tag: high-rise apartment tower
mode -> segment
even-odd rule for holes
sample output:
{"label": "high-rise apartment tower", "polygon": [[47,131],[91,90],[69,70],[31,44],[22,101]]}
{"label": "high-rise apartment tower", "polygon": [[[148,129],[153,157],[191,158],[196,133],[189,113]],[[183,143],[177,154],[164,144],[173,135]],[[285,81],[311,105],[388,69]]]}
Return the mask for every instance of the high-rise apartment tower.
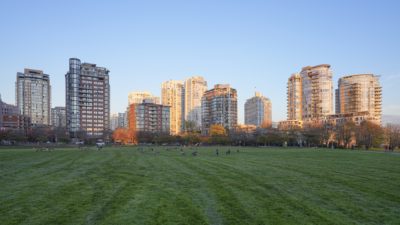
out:
{"label": "high-rise apartment tower", "polygon": [[185,116],[185,120],[194,123],[195,127],[200,129],[201,127],[201,100],[203,95],[207,89],[207,83],[202,76],[194,76],[185,80],[184,84],[185,94],[185,104],[184,108]]}
{"label": "high-rise apartment tower", "polygon": [[69,61],[69,70],[65,76],[66,80],[66,107],[67,129],[74,138],[77,132],[84,131],[90,137],[102,137],[105,131],[109,129],[110,111],[110,96],[109,73],[108,69],[101,67],[97,67],[96,64],[86,63],[82,63],[78,58],[71,58]]}
{"label": "high-rise apartment tower", "polygon": [[340,78],[338,84],[338,89],[336,89],[336,114],[356,113],[363,112],[368,112],[373,119],[378,123],[381,123],[382,104],[381,85],[380,87],[379,77],[372,74],[354,74],[356,75],[351,75]]}
{"label": "high-rise apartment tower", "polygon": [[176,135],[182,132],[184,124],[184,97],[185,95],[183,82],[181,81],[170,80],[163,82],[161,87],[162,91],[162,104],[170,107],[170,132],[172,135]]}
{"label": "high-rise apartment tower", "polygon": [[245,124],[248,125],[256,125],[254,126],[260,127],[267,128],[272,126],[272,114],[271,110],[272,106],[270,99],[261,95],[261,93],[256,92],[254,97],[251,98],[246,101],[245,106]]}
{"label": "high-rise apartment tower", "polygon": [[27,116],[31,118],[31,122],[34,126],[39,125],[50,125],[50,120],[51,114],[50,110],[51,106],[51,91],[50,80],[49,75],[45,74],[41,70],[25,69],[23,73],[17,72],[16,83],[16,104],[18,108],[20,114]]}
{"label": "high-rise apartment tower", "polygon": [[229,84],[216,84],[214,88],[205,92],[202,98],[202,133],[208,136],[211,125],[216,124],[222,125],[225,129],[230,130],[237,126],[237,93],[236,89],[231,88]]}

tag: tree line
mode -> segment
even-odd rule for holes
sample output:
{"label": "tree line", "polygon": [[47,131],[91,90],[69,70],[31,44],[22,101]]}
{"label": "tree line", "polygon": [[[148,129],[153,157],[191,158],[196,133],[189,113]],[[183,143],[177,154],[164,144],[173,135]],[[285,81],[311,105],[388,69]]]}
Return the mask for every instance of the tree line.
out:
{"label": "tree line", "polygon": [[[310,147],[348,148],[361,148],[365,149],[378,148],[384,148],[387,150],[394,150],[400,146],[400,125],[389,124],[383,127],[368,121],[363,121],[358,125],[350,121],[332,126],[328,124],[316,127],[310,127],[302,129],[279,130],[275,128],[258,128],[251,132],[246,131],[239,129],[228,130],[220,125],[211,125],[208,136],[203,136],[198,130],[192,129],[185,131],[183,134],[174,136],[164,133],[137,132],[124,128],[118,128],[112,133],[107,131],[102,139],[121,144],[146,144],[169,145],[225,145],[248,146],[287,146]],[[14,130],[0,130],[0,143],[41,143],[45,142],[64,143],[69,143],[73,140],[69,135],[65,128],[35,127],[28,131]],[[88,137],[84,131],[76,132],[76,139],[84,141],[87,144],[95,143],[96,139]]]}
{"label": "tree line", "polygon": [[173,136],[166,134],[158,134],[142,132],[138,132],[133,134],[124,128],[114,132],[113,139],[122,144],[143,144],[147,143],[163,145],[226,145],[249,146],[287,146],[310,147],[348,148],[361,148],[365,149],[378,148],[384,148],[388,150],[392,150],[400,146],[400,125],[390,125],[383,127],[369,121],[364,121],[357,125],[351,121],[347,122],[334,125],[327,124],[320,126],[301,129],[280,130],[275,128],[258,128],[251,132],[246,131],[239,129],[228,130],[220,125],[212,125],[208,136],[202,136],[198,130],[189,129],[181,135]]}

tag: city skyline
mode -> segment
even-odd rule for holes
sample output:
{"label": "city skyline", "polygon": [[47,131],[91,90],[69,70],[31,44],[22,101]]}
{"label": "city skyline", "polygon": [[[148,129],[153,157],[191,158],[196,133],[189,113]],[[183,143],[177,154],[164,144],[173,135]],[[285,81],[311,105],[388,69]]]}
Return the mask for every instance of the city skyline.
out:
{"label": "city skyline", "polygon": [[[265,3],[253,1],[248,4],[234,2],[204,3],[160,2],[153,7],[146,3],[124,3],[114,4],[103,2],[82,2],[75,12],[82,17],[77,19],[66,16],[61,18],[56,15],[66,15],[71,7],[66,2],[58,6],[48,1],[26,2],[27,7],[20,8],[21,1],[8,3],[0,3],[6,9],[4,14],[0,15],[2,26],[6,35],[0,37],[3,42],[0,65],[4,68],[1,76],[0,93],[4,102],[15,104],[14,88],[15,74],[23,68],[40,69],[50,75],[52,87],[52,107],[65,105],[65,92],[64,75],[68,68],[67,59],[74,57],[103,66],[110,70],[111,102],[111,112],[125,112],[128,92],[142,90],[150,92],[161,98],[160,84],[167,80],[180,80],[197,75],[204,77],[210,87],[219,83],[228,83],[238,91],[238,116],[240,124],[244,122],[244,102],[258,91],[269,97],[273,105],[272,118],[274,122],[286,119],[286,85],[288,76],[309,65],[330,64],[333,74],[333,87],[337,87],[339,78],[349,74],[358,74],[369,73],[381,76],[380,80],[383,90],[383,115],[400,115],[400,105],[397,99],[396,87],[400,85],[400,74],[399,59],[400,45],[396,39],[399,33],[396,24],[400,19],[396,12],[400,5],[396,1],[364,2],[361,6],[354,1],[343,7],[344,2],[318,2],[306,1],[305,5],[293,1],[288,8],[285,3]],[[43,13],[35,17],[25,18],[16,18],[12,15],[35,10],[40,9]],[[93,7],[102,12],[108,10],[110,16],[120,12],[127,12],[120,16],[104,18],[89,10]],[[314,12],[296,18],[297,13],[306,9]],[[68,35],[74,28],[80,33],[77,37]],[[29,32],[29,39],[22,35]],[[200,12],[206,12],[206,16]]]}

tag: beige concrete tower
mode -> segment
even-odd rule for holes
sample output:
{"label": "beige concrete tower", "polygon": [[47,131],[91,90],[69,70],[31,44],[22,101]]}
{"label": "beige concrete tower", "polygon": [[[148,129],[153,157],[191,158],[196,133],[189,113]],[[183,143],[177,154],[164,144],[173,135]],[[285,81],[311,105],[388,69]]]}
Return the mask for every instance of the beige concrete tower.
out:
{"label": "beige concrete tower", "polygon": [[302,119],[302,83],[300,74],[296,73],[295,73],[288,79],[287,90],[287,120],[296,120],[301,121]]}
{"label": "beige concrete tower", "polygon": [[16,104],[18,108],[20,114],[30,117],[32,124],[36,126],[45,125],[51,125],[51,92],[50,79],[48,74],[44,74],[42,70],[26,69],[25,68],[24,73],[17,72],[16,83]]}
{"label": "beige concrete tower", "polygon": [[184,109],[185,115],[185,120],[188,121],[194,122],[197,128],[201,128],[201,100],[203,95],[207,89],[207,83],[202,76],[194,76],[185,80],[185,84],[184,82],[185,88],[185,111]]}
{"label": "beige concrete tower", "polygon": [[254,126],[260,127],[267,128],[272,126],[272,122],[271,103],[270,99],[261,95],[261,93],[256,92],[254,97],[251,98],[246,101],[245,106],[245,124],[248,125],[256,125]]}
{"label": "beige concrete tower", "polygon": [[149,103],[159,104],[160,100],[159,97],[157,97],[153,95],[149,92],[145,91],[133,91],[135,92],[130,92],[128,95],[128,105],[135,104],[139,104],[144,102],[142,101],[145,101]]}
{"label": "beige concrete tower", "polygon": [[356,75],[351,75],[340,78],[338,84],[338,88],[336,91],[336,113],[344,114],[351,113],[368,112],[373,119],[375,121],[380,124],[381,120],[382,103],[381,88],[379,81],[379,77],[372,74],[354,74]]}
{"label": "beige concrete tower", "polygon": [[323,64],[321,65],[304,67],[300,73],[302,81],[302,119],[305,121],[310,120],[319,119],[324,116],[330,115],[334,113],[333,108],[333,91],[332,72],[329,64]]}
{"label": "beige concrete tower", "polygon": [[162,91],[162,104],[170,107],[170,134],[175,135],[181,133],[183,125],[184,117],[184,86],[182,81],[171,80],[163,82],[161,87]]}

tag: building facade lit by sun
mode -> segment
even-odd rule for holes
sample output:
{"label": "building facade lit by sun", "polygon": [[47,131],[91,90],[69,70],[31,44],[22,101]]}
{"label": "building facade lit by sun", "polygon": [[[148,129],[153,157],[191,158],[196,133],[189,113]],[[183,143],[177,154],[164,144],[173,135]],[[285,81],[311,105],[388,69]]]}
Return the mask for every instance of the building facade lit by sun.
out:
{"label": "building facade lit by sun", "polygon": [[258,127],[268,128],[272,126],[272,104],[269,98],[262,96],[260,92],[256,92],[254,97],[253,97],[249,99],[245,102],[245,124],[248,125],[254,125]]}
{"label": "building facade lit by sun", "polygon": [[354,75],[345,76],[339,79],[338,85],[338,89],[336,89],[336,114],[342,114],[355,113],[368,112],[373,119],[378,123],[381,124],[382,105],[382,101],[381,86],[379,81],[379,77],[372,74],[356,74]]}
{"label": "building facade lit by sun", "polygon": [[222,125],[225,129],[230,130],[237,126],[237,105],[237,91],[228,84],[216,84],[214,88],[205,92],[202,98],[202,134],[208,135],[210,127],[215,124]]}
{"label": "building facade lit by sun", "polygon": [[296,120],[301,121],[302,119],[302,82],[300,74],[296,73],[295,73],[288,79],[287,88],[287,120]]}
{"label": "building facade lit by sun", "polygon": [[185,97],[184,89],[184,85],[182,81],[170,80],[162,83],[161,88],[161,93],[162,105],[170,106],[170,132],[172,135],[176,135],[180,134],[183,130],[184,120],[184,95]]}
{"label": "building facade lit by sun", "polygon": [[150,92],[144,91],[133,91],[128,94],[128,105],[135,104],[143,103],[143,101],[155,103],[153,104],[159,104],[160,102],[160,98],[151,94]]}
{"label": "building facade lit by sun", "polygon": [[333,105],[333,92],[332,71],[330,68],[331,66],[327,64],[320,64],[322,65],[304,67],[300,73],[302,84],[302,120],[305,121],[317,119],[325,116],[334,114]]}
{"label": "building facade lit by sun", "polygon": [[192,122],[195,124],[196,128],[201,128],[201,101],[202,97],[207,89],[207,83],[202,76],[194,76],[185,80],[184,84],[185,94],[185,101],[184,99],[185,105],[184,109],[185,115],[185,120],[188,121]]}

